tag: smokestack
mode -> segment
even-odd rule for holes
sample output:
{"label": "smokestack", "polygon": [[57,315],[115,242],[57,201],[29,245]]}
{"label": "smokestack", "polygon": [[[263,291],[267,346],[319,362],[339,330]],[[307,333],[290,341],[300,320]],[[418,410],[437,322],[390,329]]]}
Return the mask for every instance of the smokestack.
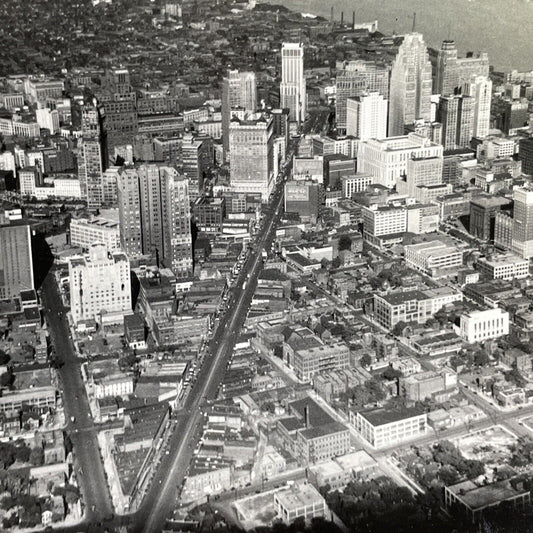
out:
{"label": "smokestack", "polygon": [[355,30],[355,11],[353,11],[352,14],[352,30]]}
{"label": "smokestack", "polygon": [[309,429],[310,427],[309,414],[309,408],[307,404],[304,408],[304,422],[306,429]]}
{"label": "smokestack", "polygon": [[334,20],[334,8],[332,5],[331,10],[331,15],[330,20],[332,24]]}
{"label": "smokestack", "polygon": [[342,27],[343,25],[344,13],[345,12],[341,11],[341,18],[340,23]]}

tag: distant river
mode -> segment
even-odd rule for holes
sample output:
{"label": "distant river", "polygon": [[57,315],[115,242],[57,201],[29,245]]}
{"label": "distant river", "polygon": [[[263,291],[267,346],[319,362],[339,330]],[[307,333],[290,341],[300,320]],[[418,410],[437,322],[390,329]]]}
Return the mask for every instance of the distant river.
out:
{"label": "distant river", "polygon": [[351,24],[353,11],[355,10],[356,21],[363,22],[378,20],[380,30],[386,34],[407,32],[411,30],[414,12],[416,12],[416,30],[423,33],[427,44],[438,49],[443,39],[450,38],[455,39],[461,55],[468,51],[488,51],[490,62],[497,70],[509,71],[515,69],[523,71],[533,70],[533,0],[324,0],[260,0],[268,3],[281,4],[293,10],[323,16],[329,18],[333,5],[335,20],[340,20],[341,11],[344,11],[344,21]]}

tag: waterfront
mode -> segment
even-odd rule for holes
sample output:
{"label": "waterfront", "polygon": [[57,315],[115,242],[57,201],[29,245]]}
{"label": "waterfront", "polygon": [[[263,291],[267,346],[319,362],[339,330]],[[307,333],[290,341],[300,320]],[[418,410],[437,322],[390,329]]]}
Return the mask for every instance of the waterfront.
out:
{"label": "waterfront", "polygon": [[[461,53],[468,51],[488,51],[492,66],[498,70],[509,71],[513,69],[524,70],[533,70],[533,61],[530,52],[533,47],[533,35],[530,31],[530,23],[533,19],[533,4],[527,0],[417,0],[336,0],[325,2],[318,0],[285,0],[282,5],[296,11],[312,13],[330,18],[332,5],[335,19],[340,21],[341,11],[344,11],[344,21],[352,21],[352,11],[356,12],[356,21],[363,22],[378,20],[380,30],[385,33],[405,33],[412,29],[413,15],[416,11],[416,30],[423,33],[428,44],[433,47],[439,47],[442,40],[448,38],[455,39]],[[279,0],[264,0],[268,3],[279,4]]]}

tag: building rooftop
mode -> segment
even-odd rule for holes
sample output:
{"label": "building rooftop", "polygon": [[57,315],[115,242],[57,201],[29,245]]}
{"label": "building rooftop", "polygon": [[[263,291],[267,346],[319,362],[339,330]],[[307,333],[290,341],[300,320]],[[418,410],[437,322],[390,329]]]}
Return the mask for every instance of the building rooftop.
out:
{"label": "building rooftop", "polygon": [[275,497],[282,505],[285,509],[299,509],[303,507],[308,507],[314,505],[324,505],[324,499],[316,489],[311,484],[299,483],[285,490],[276,493]]}
{"label": "building rooftop", "polygon": [[509,480],[505,480],[487,485],[478,486],[471,479],[446,488],[451,492],[473,511],[480,510],[529,492],[522,488],[515,488]]}
{"label": "building rooftop", "polygon": [[425,414],[423,410],[413,407],[393,407],[383,406],[385,407],[372,408],[359,411],[359,414],[374,426],[380,426],[400,421],[406,419],[422,415]]}

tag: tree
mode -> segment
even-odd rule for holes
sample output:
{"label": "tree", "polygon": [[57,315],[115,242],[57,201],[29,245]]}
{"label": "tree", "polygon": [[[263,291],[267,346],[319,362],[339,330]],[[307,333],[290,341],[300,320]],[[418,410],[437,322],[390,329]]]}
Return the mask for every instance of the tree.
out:
{"label": "tree", "polygon": [[30,453],[29,460],[31,464],[35,466],[39,466],[43,465],[44,461],[44,451],[42,447],[37,446],[37,447],[32,448]]}
{"label": "tree", "polygon": [[352,243],[351,238],[347,235],[342,235],[339,239],[338,243],[338,247],[339,251],[346,250],[350,250],[351,248]]}
{"label": "tree", "polygon": [[407,325],[408,324],[403,321],[399,321],[394,327],[392,331],[393,335],[397,336],[401,336],[404,330],[407,326]]}
{"label": "tree", "polygon": [[9,355],[2,350],[0,350],[0,366],[6,365],[10,360],[11,359]]}
{"label": "tree", "polygon": [[479,367],[487,365],[489,362],[489,358],[485,350],[478,350],[474,355],[474,364]]}
{"label": "tree", "polygon": [[389,380],[393,380],[398,378],[402,376],[402,374],[399,370],[395,369],[391,366],[389,366],[382,374],[382,378]]}
{"label": "tree", "polygon": [[371,362],[372,364],[372,359],[370,355],[368,354],[364,354],[360,359],[359,361],[361,365],[361,366],[366,367],[370,366]]}
{"label": "tree", "polygon": [[334,258],[331,264],[332,268],[335,269],[339,268],[341,265],[341,261],[339,257],[338,256]]}

